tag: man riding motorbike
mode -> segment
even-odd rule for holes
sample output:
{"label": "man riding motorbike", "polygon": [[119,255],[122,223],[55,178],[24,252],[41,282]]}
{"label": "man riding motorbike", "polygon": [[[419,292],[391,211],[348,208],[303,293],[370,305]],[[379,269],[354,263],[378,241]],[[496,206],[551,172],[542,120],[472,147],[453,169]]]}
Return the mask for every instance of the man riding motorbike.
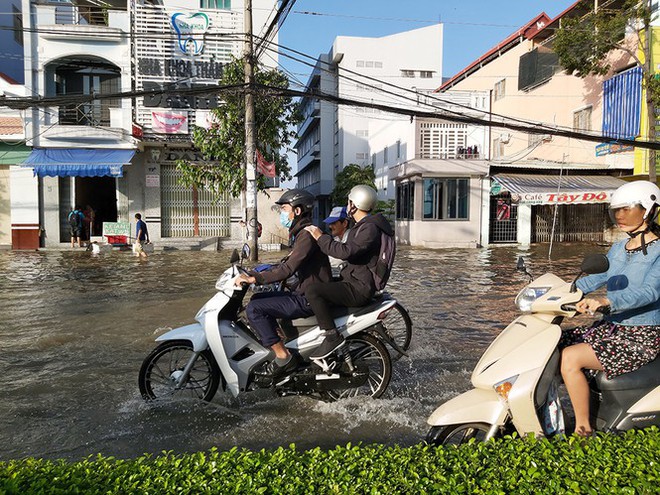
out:
{"label": "man riding motorbike", "polygon": [[289,352],[277,331],[278,327],[277,318],[295,319],[311,316],[313,313],[305,293],[312,284],[317,283],[324,284],[332,280],[330,265],[327,256],[323,254],[309,232],[304,229],[311,224],[311,216],[315,198],[311,193],[300,189],[290,189],[275,203],[281,206],[280,223],[289,229],[289,240],[292,250],[282,263],[266,271],[239,275],[235,281],[236,286],[245,283],[267,284],[285,280],[296,274],[299,280],[298,286],[291,292],[270,292],[255,294],[247,305],[246,313],[251,326],[257,332],[264,346],[270,346],[277,358],[268,365],[268,373],[275,379],[294,371],[300,363],[299,357]]}
{"label": "man riding motorbike", "polygon": [[380,251],[381,231],[394,236],[394,231],[388,220],[381,214],[374,215],[370,213],[376,205],[377,193],[373,188],[366,185],[359,185],[352,188],[348,196],[347,214],[356,222],[349,232],[346,243],[335,241],[331,235],[325,234],[315,226],[309,226],[304,229],[311,233],[323,253],[348,262],[341,272],[341,280],[327,284],[311,283],[306,295],[321,329],[325,330],[325,339],[316,351],[311,354],[311,359],[320,359],[326,357],[344,344],[344,339],[335,327],[331,311],[331,306],[362,306],[367,304],[375,294],[376,288],[372,272],[375,268]]}

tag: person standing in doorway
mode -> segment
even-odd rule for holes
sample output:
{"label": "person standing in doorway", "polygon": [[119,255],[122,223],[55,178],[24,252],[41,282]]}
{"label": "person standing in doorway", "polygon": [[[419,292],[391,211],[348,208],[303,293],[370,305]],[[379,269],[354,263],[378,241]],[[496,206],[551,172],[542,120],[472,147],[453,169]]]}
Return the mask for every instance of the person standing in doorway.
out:
{"label": "person standing in doorway", "polygon": [[84,215],[81,210],[80,206],[76,205],[74,209],[70,212],[68,216],[68,220],[70,228],[71,240],[71,247],[74,248],[75,246],[75,242],[78,242],[78,246],[82,248],[82,238]]}
{"label": "person standing in doorway", "polygon": [[140,213],[135,213],[136,225],[136,229],[135,252],[138,256],[147,258],[147,255],[143,248],[143,245],[149,243],[149,236],[147,226],[145,222],[143,221]]}

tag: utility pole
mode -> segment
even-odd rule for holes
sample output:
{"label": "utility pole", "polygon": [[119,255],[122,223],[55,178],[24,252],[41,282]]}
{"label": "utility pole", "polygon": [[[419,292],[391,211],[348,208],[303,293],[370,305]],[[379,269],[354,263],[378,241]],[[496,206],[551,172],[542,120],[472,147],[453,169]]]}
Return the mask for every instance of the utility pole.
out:
{"label": "utility pole", "polygon": [[246,88],[245,99],[245,171],[246,223],[249,235],[248,243],[251,251],[250,261],[258,261],[258,239],[257,198],[256,175],[256,165],[255,161],[256,149],[255,123],[254,82],[254,58],[252,12],[252,0],[245,0],[244,23],[246,40],[244,50],[244,67]]}
{"label": "utility pole", "polygon": [[[653,4],[653,0],[649,0],[647,4],[649,11],[644,17],[645,22],[644,25],[645,34],[644,39],[644,68],[646,83],[646,98],[648,126],[648,141],[656,141],[656,113],[651,92],[651,82],[655,76],[655,71],[652,62],[652,27],[650,24],[650,18]],[[649,156],[648,167],[649,181],[655,183],[657,182],[656,168],[657,154],[656,150],[648,149]]]}

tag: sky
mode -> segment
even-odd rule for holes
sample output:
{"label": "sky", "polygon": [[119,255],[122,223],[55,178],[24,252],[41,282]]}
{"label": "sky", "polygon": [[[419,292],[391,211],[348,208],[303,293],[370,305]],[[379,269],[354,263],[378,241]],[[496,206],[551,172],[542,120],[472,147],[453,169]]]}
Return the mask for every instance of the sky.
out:
{"label": "sky", "polygon": [[[443,76],[452,76],[543,11],[553,19],[576,0],[413,0],[297,0],[292,10],[279,31],[279,44],[315,57],[329,51],[335,38],[339,36],[356,36],[379,37],[422,27],[441,22],[444,30]],[[301,82],[306,82],[311,68],[281,57],[280,62],[285,69],[293,73]]]}

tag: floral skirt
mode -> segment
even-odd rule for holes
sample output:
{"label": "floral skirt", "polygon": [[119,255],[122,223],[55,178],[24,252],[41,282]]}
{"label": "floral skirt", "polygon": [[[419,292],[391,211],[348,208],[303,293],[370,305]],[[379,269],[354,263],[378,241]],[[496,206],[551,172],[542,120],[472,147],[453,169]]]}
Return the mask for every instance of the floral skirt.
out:
{"label": "floral skirt", "polygon": [[631,372],[652,361],[660,354],[660,326],[651,325],[629,326],[620,325],[601,320],[590,326],[582,326],[570,329],[564,329],[559,344],[560,349],[579,343],[588,343],[594,350],[597,358],[604,370],[608,379],[626,373]]}

